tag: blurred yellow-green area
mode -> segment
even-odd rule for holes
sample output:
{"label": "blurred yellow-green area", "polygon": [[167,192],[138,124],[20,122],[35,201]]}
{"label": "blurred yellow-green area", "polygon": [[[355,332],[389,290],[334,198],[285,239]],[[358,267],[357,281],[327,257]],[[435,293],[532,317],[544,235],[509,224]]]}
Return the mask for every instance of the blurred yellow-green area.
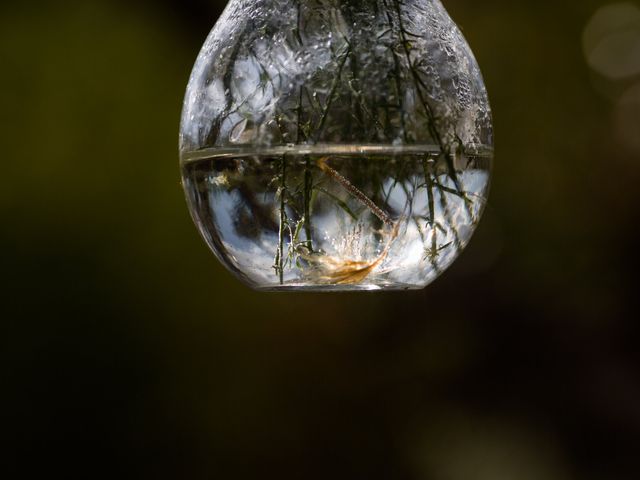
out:
{"label": "blurred yellow-green area", "polygon": [[452,268],[424,291],[411,293],[318,295],[254,293],[239,283],[214,259],[190,220],[180,184],[177,152],[178,124],[185,87],[198,50],[224,5],[222,1],[69,1],[5,2],[0,7],[0,106],[3,184],[0,190],[0,248],[2,261],[1,392],[4,478],[33,478],[34,471],[44,469],[48,478],[227,479],[622,480],[638,478],[640,451],[640,330],[638,322],[640,139],[640,5],[635,1],[573,0],[567,1],[447,0],[443,2],[465,33],[483,70],[495,117],[496,155],[490,205],[470,246]]}

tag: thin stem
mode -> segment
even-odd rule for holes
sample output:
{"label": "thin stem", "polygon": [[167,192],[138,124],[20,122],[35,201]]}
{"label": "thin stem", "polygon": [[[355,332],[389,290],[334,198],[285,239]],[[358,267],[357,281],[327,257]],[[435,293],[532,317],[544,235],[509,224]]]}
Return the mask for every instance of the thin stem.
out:
{"label": "thin stem", "polygon": [[429,171],[428,160],[425,158],[423,161],[424,178],[426,183],[428,199],[429,217],[429,224],[435,229],[435,221],[434,202],[433,185],[433,181],[431,175]]}
{"label": "thin stem", "polygon": [[458,251],[462,250],[462,243],[459,234],[451,216],[448,202],[446,198],[445,192],[437,176],[434,176],[434,182],[437,189],[439,193],[440,201],[441,206],[443,210],[445,218],[452,233],[454,237],[454,245]]}
{"label": "thin stem", "polygon": [[387,226],[394,227],[395,223],[388,214],[381,209],[369,198],[349,181],[335,170],[327,165],[326,161],[327,161],[329,157],[323,157],[318,160],[318,165],[320,169],[335,180],[357,199]]}
{"label": "thin stem", "polygon": [[324,110],[320,119],[319,124],[316,130],[316,142],[321,134],[328,116],[329,111],[334,99],[335,93],[342,74],[342,70],[350,53],[351,48],[350,44],[347,49],[339,63],[337,72],[333,81]]}
{"label": "thin stem", "polygon": [[422,89],[426,87],[415,68],[412,61],[409,46],[409,42],[407,39],[407,33],[404,27],[399,0],[393,0],[398,18],[398,24],[401,37],[401,43],[410,69],[418,97],[427,115],[429,132],[440,147],[441,151],[445,158],[449,172],[449,174],[453,181],[457,190],[462,192],[457,176],[453,159],[450,151],[444,143],[440,134],[436,126],[436,118],[433,110],[424,95]]}
{"label": "thin stem", "polygon": [[[356,122],[355,126],[352,121],[349,124],[349,134],[347,138],[352,138],[351,134],[353,129],[361,128],[363,132],[365,131],[364,116],[364,103],[361,98],[362,94],[360,87],[360,79],[357,53],[358,49],[357,38],[350,26],[350,30],[348,43],[350,47],[349,54],[349,64],[351,77],[347,82],[350,91],[351,103],[351,113]],[[351,7],[348,3],[345,3],[342,12],[345,18],[347,25],[351,26],[356,24]]]}
{"label": "thin stem", "polygon": [[[407,132],[405,118],[405,112],[403,95],[402,95],[400,83],[401,77],[401,71],[399,61],[396,55],[392,48],[392,55],[394,62],[394,81],[399,111],[403,138],[407,143]],[[387,14],[387,18],[390,28],[393,29],[393,20],[388,5],[386,9]],[[401,25],[399,29],[402,29]]]}
{"label": "thin stem", "polygon": [[[310,160],[308,156],[305,156],[305,162],[303,188],[303,199],[304,203],[302,220],[306,237],[306,245],[310,252],[313,252],[311,220],[310,210],[311,198],[313,187],[313,183]],[[301,120],[302,116],[302,106],[303,96],[302,85],[299,90],[299,95],[297,109],[297,143],[301,143],[306,140],[306,136],[302,128]],[[299,15],[299,7],[298,5],[298,17]]]}
{"label": "thin stem", "polygon": [[310,158],[307,156],[305,160],[304,183],[303,196],[304,194],[304,214],[303,219],[307,245],[309,251],[313,252],[311,218],[311,214],[310,210],[311,204],[311,198],[313,186],[313,182]]}
{"label": "thin stem", "polygon": [[301,34],[301,22],[302,18],[301,11],[301,3],[302,2],[298,1],[296,7],[297,7],[296,16],[296,26],[293,30],[293,32],[298,42],[302,45],[304,44]]}
{"label": "thin stem", "polygon": [[[225,94],[225,104],[223,112],[218,116],[216,118],[211,128],[206,140],[206,145],[214,145],[217,138],[218,138],[223,122],[227,119],[230,114],[233,103],[232,85],[234,68],[237,59],[243,44],[243,36],[246,34],[243,32],[236,42],[229,56],[223,77],[223,87]],[[253,22],[250,23],[249,27],[252,27]]]}
{"label": "thin stem", "polygon": [[280,196],[279,217],[278,247],[276,254],[274,267],[279,277],[279,281],[281,285],[284,283],[284,239],[287,220],[286,213],[285,193],[286,189],[286,158],[284,155],[281,161],[280,184],[278,191]]}

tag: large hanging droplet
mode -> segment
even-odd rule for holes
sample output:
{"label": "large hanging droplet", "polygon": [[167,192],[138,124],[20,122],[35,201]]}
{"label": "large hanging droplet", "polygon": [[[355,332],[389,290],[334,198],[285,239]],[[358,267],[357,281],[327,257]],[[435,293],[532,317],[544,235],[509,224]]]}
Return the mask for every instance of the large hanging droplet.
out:
{"label": "large hanging droplet", "polygon": [[479,68],[464,38],[438,0],[231,0],[203,46],[187,88],[181,126],[180,147],[183,182],[192,216],[207,243],[225,266],[252,287],[270,290],[358,290],[423,288],[454,261],[471,237],[486,202],[493,149],[490,108]]}

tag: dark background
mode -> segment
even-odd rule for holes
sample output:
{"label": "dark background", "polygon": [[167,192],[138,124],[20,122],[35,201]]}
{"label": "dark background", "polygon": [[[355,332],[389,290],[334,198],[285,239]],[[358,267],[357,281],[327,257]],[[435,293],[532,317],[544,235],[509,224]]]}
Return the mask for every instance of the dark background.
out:
{"label": "dark background", "polygon": [[255,293],[245,288],[220,266],[198,235],[188,215],[179,181],[177,132],[183,94],[193,61],[224,3],[206,0],[145,2],[96,1],[6,2],[0,6],[0,134],[3,146],[0,197],[1,306],[0,429],[8,444],[1,450],[3,478],[26,478],[37,469],[62,478],[239,479],[621,480],[638,478],[640,451],[640,331],[637,318],[640,149],[640,33],[637,2],[572,1],[446,0],[445,5],[466,34],[483,70],[495,117],[496,156],[490,205],[474,239],[455,265],[426,290],[412,293],[319,295]]}

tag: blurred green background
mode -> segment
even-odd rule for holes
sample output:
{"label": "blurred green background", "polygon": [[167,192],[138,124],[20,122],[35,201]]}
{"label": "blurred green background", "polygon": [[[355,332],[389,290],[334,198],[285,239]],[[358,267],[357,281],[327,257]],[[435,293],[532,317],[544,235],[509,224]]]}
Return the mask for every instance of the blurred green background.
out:
{"label": "blurred green background", "polygon": [[490,206],[472,243],[454,266],[426,290],[412,293],[318,295],[254,293],[241,285],[215,261],[190,220],[179,182],[177,131],[184,89],[198,50],[223,7],[222,0],[135,2],[111,0],[4,2],[0,8],[0,110],[4,185],[0,190],[2,279],[1,362],[2,432],[10,447],[3,450],[9,478],[28,478],[32,469],[86,478],[247,479],[622,480],[638,478],[640,451],[640,329],[637,322],[640,153],[640,7],[637,2],[569,1],[445,0],[445,6],[463,29],[483,70],[495,116],[496,156]]}

